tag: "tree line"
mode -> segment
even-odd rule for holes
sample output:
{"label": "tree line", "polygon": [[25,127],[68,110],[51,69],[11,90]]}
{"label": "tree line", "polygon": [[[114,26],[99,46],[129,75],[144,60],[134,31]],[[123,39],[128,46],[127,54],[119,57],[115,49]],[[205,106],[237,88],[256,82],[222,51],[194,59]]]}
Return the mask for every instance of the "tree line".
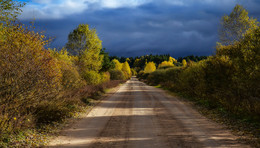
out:
{"label": "tree line", "polygon": [[[131,57],[125,57],[109,56],[110,60],[116,59],[121,62],[122,62],[128,61],[130,67],[136,69],[138,73],[140,70],[145,68],[147,62],[154,62],[156,66],[160,65],[162,62],[167,61],[168,61],[171,56],[169,55],[171,54],[159,55],[154,55],[150,54],[150,55],[143,56]],[[202,60],[207,59],[208,56],[199,56],[189,55],[191,56],[179,57],[178,58],[176,64],[177,65],[181,65],[183,60],[185,59],[188,62],[197,62]]]}

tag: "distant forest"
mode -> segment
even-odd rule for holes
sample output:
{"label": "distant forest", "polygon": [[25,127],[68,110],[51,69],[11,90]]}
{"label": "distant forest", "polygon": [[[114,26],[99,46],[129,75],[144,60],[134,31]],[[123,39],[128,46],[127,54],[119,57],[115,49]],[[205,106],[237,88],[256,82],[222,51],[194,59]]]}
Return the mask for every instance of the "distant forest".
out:
{"label": "distant forest", "polygon": [[[168,61],[171,56],[169,55],[171,54],[155,55],[149,54],[151,55],[142,56],[132,57],[128,57],[130,58],[125,57],[111,56],[109,57],[112,62],[113,59],[117,59],[119,62],[123,63],[127,60],[131,68],[135,67],[134,62],[135,64],[136,59],[140,59],[140,63],[142,70],[145,66],[145,63],[152,62],[154,62],[156,65],[157,66],[164,61]],[[181,64],[184,58],[188,63],[192,61],[193,62],[197,62],[208,58],[208,56],[199,56],[189,55],[191,56],[179,57],[177,60],[178,64],[177,62],[176,65]]]}

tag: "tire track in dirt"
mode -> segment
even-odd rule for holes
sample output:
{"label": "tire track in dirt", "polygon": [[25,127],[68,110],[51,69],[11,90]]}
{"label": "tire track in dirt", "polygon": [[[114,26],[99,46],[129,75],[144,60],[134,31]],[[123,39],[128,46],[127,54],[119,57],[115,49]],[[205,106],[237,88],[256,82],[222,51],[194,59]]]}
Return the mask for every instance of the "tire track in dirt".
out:
{"label": "tire track in dirt", "polygon": [[193,136],[192,133],[187,130],[180,121],[177,120],[174,116],[160,101],[157,97],[153,95],[156,91],[151,92],[149,89],[147,89],[145,84],[142,84],[142,88],[143,90],[149,98],[155,102],[155,106],[153,107],[156,118],[161,127],[161,131],[162,131],[160,135],[162,137],[164,137],[165,142],[167,142],[170,148],[171,147],[175,147],[190,148],[194,147],[198,148],[199,147],[203,147],[196,137]]}
{"label": "tire track in dirt", "polygon": [[132,90],[132,83],[130,83],[125,87],[127,87],[122,94],[123,97],[119,98],[121,99],[116,101],[118,101],[117,107],[116,105],[114,112],[107,123],[93,143],[90,147],[94,148],[115,147],[125,147],[127,146],[129,129],[131,122],[131,118],[133,102],[132,100],[133,98],[131,90]]}
{"label": "tire track in dirt", "polygon": [[149,96],[146,95],[142,88],[142,84],[134,78],[135,83],[135,87],[134,88],[135,92],[133,93],[134,95],[133,112],[131,126],[129,135],[130,139],[128,147],[132,147],[153,148],[157,148],[169,147],[169,145],[162,139],[164,138],[160,136],[161,131],[160,129],[160,125],[156,119],[154,115],[153,109],[155,104],[154,103]]}

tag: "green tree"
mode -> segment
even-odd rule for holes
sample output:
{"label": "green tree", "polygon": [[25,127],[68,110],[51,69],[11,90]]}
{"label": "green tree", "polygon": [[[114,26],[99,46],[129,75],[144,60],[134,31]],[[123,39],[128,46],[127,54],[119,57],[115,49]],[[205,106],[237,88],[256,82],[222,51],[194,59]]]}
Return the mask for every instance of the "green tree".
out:
{"label": "green tree", "polygon": [[227,45],[234,44],[234,42],[241,40],[244,36],[245,33],[251,30],[252,30],[256,29],[259,24],[256,19],[251,18],[248,16],[248,12],[240,5],[236,5],[233,10],[229,16],[226,15],[222,17],[221,22],[221,26],[219,30],[219,34],[220,44]]}
{"label": "green tree", "polygon": [[109,71],[111,69],[115,68],[115,66],[114,62],[111,61],[109,57],[109,55],[106,51],[105,53],[105,48],[102,50],[101,50],[100,54],[104,56],[103,57],[102,67],[100,71],[103,72]]}
{"label": "green tree", "polygon": [[0,22],[2,23],[6,22],[5,23],[9,21],[13,21],[16,20],[17,16],[22,12],[21,7],[22,7],[26,4],[25,3],[13,0],[0,0]]}
{"label": "green tree", "polygon": [[133,65],[135,67],[141,67],[141,59],[137,58],[136,58]]}
{"label": "green tree", "polygon": [[145,74],[146,73],[150,73],[156,70],[156,67],[154,62],[150,62],[148,63],[147,63],[144,69]]}
{"label": "green tree", "polygon": [[103,55],[99,55],[102,48],[102,42],[99,38],[97,34],[95,29],[89,29],[89,25],[85,24],[80,24],[77,28],[70,33],[68,37],[68,42],[66,45],[67,48],[71,54],[78,55],[79,57],[78,62],[80,69],[82,72],[89,71],[99,71],[102,67]]}

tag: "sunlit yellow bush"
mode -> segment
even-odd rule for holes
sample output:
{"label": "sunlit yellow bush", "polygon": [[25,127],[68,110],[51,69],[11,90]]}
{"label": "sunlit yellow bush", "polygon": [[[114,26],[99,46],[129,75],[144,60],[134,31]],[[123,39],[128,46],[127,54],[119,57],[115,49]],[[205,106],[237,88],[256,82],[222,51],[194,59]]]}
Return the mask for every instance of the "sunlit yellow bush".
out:
{"label": "sunlit yellow bush", "polygon": [[82,72],[82,75],[88,86],[89,85],[96,85],[101,83],[101,76],[98,72],[94,71],[84,71],[86,72]]}

